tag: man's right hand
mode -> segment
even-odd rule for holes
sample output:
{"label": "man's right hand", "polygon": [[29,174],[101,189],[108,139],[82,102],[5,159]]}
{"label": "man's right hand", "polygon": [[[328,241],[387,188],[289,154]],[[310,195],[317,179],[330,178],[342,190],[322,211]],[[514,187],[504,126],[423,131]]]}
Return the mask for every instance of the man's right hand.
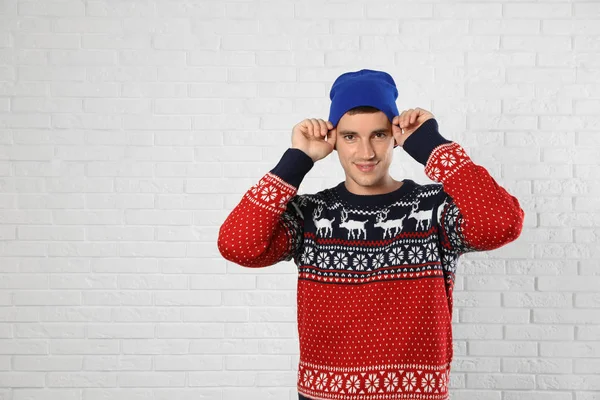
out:
{"label": "man's right hand", "polygon": [[321,119],[313,119],[306,119],[295,125],[292,131],[292,148],[296,148],[301,150],[307,154],[315,162],[324,158],[334,151],[337,135],[337,128],[333,129],[333,124],[329,121]]}

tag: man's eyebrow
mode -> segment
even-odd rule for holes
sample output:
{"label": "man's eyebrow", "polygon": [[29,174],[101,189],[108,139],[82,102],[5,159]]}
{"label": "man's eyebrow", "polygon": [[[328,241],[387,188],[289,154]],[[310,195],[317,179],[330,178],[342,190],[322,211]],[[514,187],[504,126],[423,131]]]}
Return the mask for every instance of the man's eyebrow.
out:
{"label": "man's eyebrow", "polygon": [[[359,133],[354,131],[348,130],[342,130],[344,131],[340,131],[339,133],[344,135],[349,134],[357,134]],[[388,131],[388,129],[384,128],[379,128],[381,129],[377,129],[371,132],[372,134],[374,133],[378,133],[382,132],[387,133]]]}

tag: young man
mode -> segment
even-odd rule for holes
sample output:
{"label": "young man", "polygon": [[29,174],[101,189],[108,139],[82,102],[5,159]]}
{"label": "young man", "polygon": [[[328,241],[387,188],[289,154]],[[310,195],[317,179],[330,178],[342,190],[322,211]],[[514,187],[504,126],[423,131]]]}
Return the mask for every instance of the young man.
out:
{"label": "young man", "polygon": [[[453,285],[458,259],[463,253],[496,249],[515,240],[521,233],[524,215],[519,202],[495,181],[484,167],[474,164],[461,146],[441,136],[432,114],[420,108],[406,110],[399,114],[395,104],[398,93],[392,77],[384,72],[365,69],[343,74],[335,80],[330,94],[331,104],[329,120],[307,119],[294,126],[291,147],[286,150],[278,164],[247,192],[219,229],[218,247],[223,257],[244,267],[258,268],[293,259],[298,268],[297,309],[300,350],[297,384],[300,399],[401,399],[448,400],[448,385],[453,354],[452,335]],[[346,176],[345,181],[315,194],[297,195],[299,184],[315,163],[336,149]],[[395,146],[400,146],[425,168],[426,175],[436,183],[421,185],[410,179],[396,181],[390,176],[389,169]]]}

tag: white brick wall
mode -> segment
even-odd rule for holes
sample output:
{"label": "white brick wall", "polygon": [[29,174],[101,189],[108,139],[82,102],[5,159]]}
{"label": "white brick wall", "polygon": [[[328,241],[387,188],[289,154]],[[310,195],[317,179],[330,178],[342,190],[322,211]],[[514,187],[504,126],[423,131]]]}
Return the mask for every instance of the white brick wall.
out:
{"label": "white brick wall", "polygon": [[[422,107],[433,111],[444,136],[463,145],[476,163],[486,167],[501,184],[518,197],[526,213],[525,229],[518,240],[496,251],[464,255],[457,272],[454,321],[455,357],[450,384],[452,399],[600,400],[600,4],[597,0],[481,1],[414,1],[90,0],[26,1],[0,0],[0,400],[251,399],[297,399],[295,384],[298,355],[296,316],[296,270],[291,262],[253,271],[222,260],[215,243],[220,225],[245,191],[274,166],[290,143],[291,126],[307,117],[328,118],[328,90],[339,73],[364,68],[388,70],[399,84],[398,109]],[[343,181],[343,172],[335,154],[314,166],[302,185],[301,192],[314,192]],[[420,165],[398,148],[391,175],[430,184]]]}

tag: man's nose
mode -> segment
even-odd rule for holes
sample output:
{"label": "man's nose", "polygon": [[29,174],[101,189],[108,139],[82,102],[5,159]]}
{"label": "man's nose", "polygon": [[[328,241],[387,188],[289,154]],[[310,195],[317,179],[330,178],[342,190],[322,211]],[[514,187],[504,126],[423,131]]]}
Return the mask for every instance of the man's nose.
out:
{"label": "man's nose", "polygon": [[364,160],[373,158],[375,154],[374,153],[372,145],[370,141],[366,140],[361,142],[359,152],[360,150],[360,155]]}

